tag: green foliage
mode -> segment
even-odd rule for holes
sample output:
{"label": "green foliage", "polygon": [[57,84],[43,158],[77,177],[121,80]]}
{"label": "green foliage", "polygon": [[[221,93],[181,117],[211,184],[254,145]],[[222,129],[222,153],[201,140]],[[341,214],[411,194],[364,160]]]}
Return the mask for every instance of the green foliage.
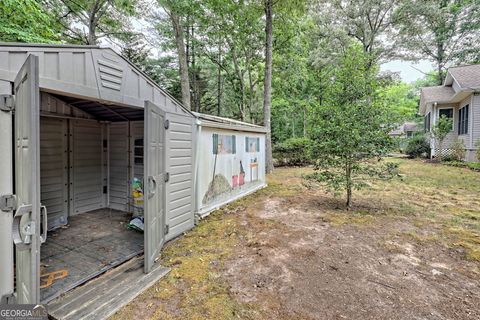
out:
{"label": "green foliage", "polygon": [[44,10],[37,0],[0,0],[0,41],[9,42],[27,42],[48,43],[57,42],[59,39],[58,26],[50,13]]}
{"label": "green foliage", "polygon": [[397,116],[401,122],[408,120],[413,120],[416,116],[419,97],[412,85],[400,82],[396,82],[382,89],[379,95]]}
{"label": "green foliage", "polygon": [[475,143],[475,147],[477,148],[475,152],[476,157],[477,161],[480,161],[480,140],[477,140]]}
{"label": "green foliage", "polygon": [[442,162],[442,163],[450,166],[466,168],[470,169],[474,171],[480,171],[480,162],[469,162],[457,161],[451,160],[453,161],[446,161]]}
{"label": "green foliage", "polygon": [[446,68],[454,64],[463,64],[474,61],[478,56],[478,51],[480,47],[480,26],[478,12],[480,8],[480,1],[474,0],[402,0],[395,14],[396,25],[400,32],[399,45],[406,50],[405,58],[414,59],[428,59],[436,64],[437,70],[436,76],[437,84],[442,84]]}
{"label": "green foliage", "polygon": [[139,14],[147,6],[139,0],[43,0],[46,6],[57,18],[62,27],[62,31],[64,40],[75,43],[93,45],[98,44],[100,39],[105,38],[115,42],[119,42],[128,41],[136,33],[132,29],[130,18]]}
{"label": "green foliage", "polygon": [[388,135],[394,126],[389,108],[383,104],[378,95],[377,86],[376,68],[371,66],[370,58],[357,45],[352,45],[346,51],[341,60],[340,64],[333,73],[322,105],[314,107],[311,114],[310,127],[310,135],[313,142],[312,147],[312,155],[315,162],[315,173],[306,176],[307,181],[326,185],[335,193],[345,190],[347,194],[347,206],[351,205],[352,190],[368,187],[368,181],[375,179],[391,179],[395,174],[396,165],[391,163],[383,163],[379,160],[394,147],[394,140]]}
{"label": "green foliage", "polygon": [[426,135],[421,134],[417,134],[412,137],[413,138],[408,139],[407,145],[405,151],[406,154],[413,158],[422,157],[428,157],[430,153],[430,145],[428,141],[425,136]]}
{"label": "green foliage", "polygon": [[311,141],[307,138],[303,137],[301,138],[292,138],[288,139],[283,142],[274,145],[273,150],[273,156],[276,161],[278,165],[285,166],[301,166],[306,165],[311,163],[310,154],[310,149]]}
{"label": "green foliage", "polygon": [[[432,137],[437,140],[438,144],[437,149],[441,149],[444,141],[447,135],[452,131],[453,125],[453,119],[449,118],[444,115],[442,115],[438,120],[431,130]],[[441,151],[440,154],[441,156]]]}

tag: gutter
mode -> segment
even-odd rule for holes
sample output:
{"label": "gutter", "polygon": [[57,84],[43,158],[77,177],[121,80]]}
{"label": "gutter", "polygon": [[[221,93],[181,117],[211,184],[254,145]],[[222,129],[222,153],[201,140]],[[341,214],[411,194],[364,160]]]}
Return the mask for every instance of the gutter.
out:
{"label": "gutter", "polygon": [[264,133],[264,134],[268,133],[268,130],[264,127],[251,127],[238,125],[222,123],[218,122],[205,121],[199,120],[197,117],[197,125],[205,127],[225,129],[237,131],[251,132],[258,133]]}

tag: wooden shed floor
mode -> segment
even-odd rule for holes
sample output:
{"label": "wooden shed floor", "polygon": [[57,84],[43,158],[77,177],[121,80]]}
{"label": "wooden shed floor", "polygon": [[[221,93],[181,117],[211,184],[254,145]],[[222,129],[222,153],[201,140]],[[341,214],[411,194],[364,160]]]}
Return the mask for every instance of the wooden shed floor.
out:
{"label": "wooden shed floor", "polygon": [[151,272],[145,275],[144,271],[143,256],[136,257],[89,282],[48,303],[47,307],[50,318],[61,320],[100,320],[107,319],[145,290],[154,284],[169,272],[170,268],[162,267],[159,263],[155,264]]}
{"label": "wooden shed floor", "polygon": [[102,209],[70,217],[68,227],[49,232],[46,243],[41,246],[41,284],[48,284],[48,275],[59,275],[60,279],[54,280],[46,287],[41,289],[41,303],[46,303],[66,292],[84,283],[114,267],[142,253],[144,245],[144,237],[143,233],[127,229],[126,224],[130,221],[131,214],[109,209]]}

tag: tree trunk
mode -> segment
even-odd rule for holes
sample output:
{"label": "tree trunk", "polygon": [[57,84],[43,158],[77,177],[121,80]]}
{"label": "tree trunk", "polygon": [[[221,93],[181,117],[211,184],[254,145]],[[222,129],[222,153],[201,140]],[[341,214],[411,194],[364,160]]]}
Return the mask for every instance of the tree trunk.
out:
{"label": "tree trunk", "polygon": [[174,31],[177,50],[179,66],[180,78],[181,84],[182,102],[185,107],[190,110],[191,109],[190,96],[190,84],[188,70],[188,65],[184,37],[184,33],[182,24],[178,15],[172,11],[168,12],[172,23],[173,31]]}
{"label": "tree trunk", "polygon": [[90,45],[96,45],[97,38],[96,37],[96,32],[97,22],[96,24],[97,19],[96,16],[99,5],[99,1],[96,1],[93,6],[91,12],[89,12],[89,16],[88,27],[87,43],[85,44]]}
{"label": "tree trunk", "polygon": [[348,210],[351,208],[352,190],[351,170],[351,165],[352,164],[348,163],[346,165],[346,185],[347,197],[346,206]]}
{"label": "tree trunk", "polygon": [[221,105],[222,81],[221,73],[222,53],[222,49],[220,40],[219,39],[218,48],[218,65],[217,84],[217,115],[220,116],[221,114]]}
{"label": "tree trunk", "polygon": [[306,107],[304,107],[303,114],[303,137],[306,137],[307,135],[307,114]]}
{"label": "tree trunk", "polygon": [[265,65],[264,88],[264,104],[263,108],[264,114],[264,125],[267,129],[266,142],[266,172],[270,174],[273,170],[272,144],[271,137],[271,97],[272,75],[272,62],[273,40],[273,24],[272,11],[273,7],[272,0],[264,0],[264,6],[266,22],[265,29],[266,40],[265,47]]}

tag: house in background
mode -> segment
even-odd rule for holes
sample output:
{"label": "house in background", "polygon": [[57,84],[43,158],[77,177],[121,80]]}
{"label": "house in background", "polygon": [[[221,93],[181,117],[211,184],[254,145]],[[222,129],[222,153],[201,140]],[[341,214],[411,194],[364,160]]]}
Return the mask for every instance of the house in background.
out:
{"label": "house in background", "polygon": [[415,133],[420,131],[421,130],[417,124],[418,123],[412,122],[405,122],[399,126],[394,130],[389,133],[389,135],[393,137],[404,138],[409,138],[413,137]]}
{"label": "house in background", "polygon": [[442,146],[443,150],[439,151],[433,138],[430,141],[432,152],[431,156],[435,157],[437,152],[448,153],[450,145],[458,139],[464,143],[466,151],[465,161],[477,161],[475,153],[477,148],[476,144],[480,137],[480,64],[478,65],[469,65],[450,68],[448,71],[443,85],[431,87],[424,87],[421,91],[419,114],[424,116],[424,126],[425,132],[429,133],[442,115],[453,119],[453,124],[451,132],[446,137]]}

